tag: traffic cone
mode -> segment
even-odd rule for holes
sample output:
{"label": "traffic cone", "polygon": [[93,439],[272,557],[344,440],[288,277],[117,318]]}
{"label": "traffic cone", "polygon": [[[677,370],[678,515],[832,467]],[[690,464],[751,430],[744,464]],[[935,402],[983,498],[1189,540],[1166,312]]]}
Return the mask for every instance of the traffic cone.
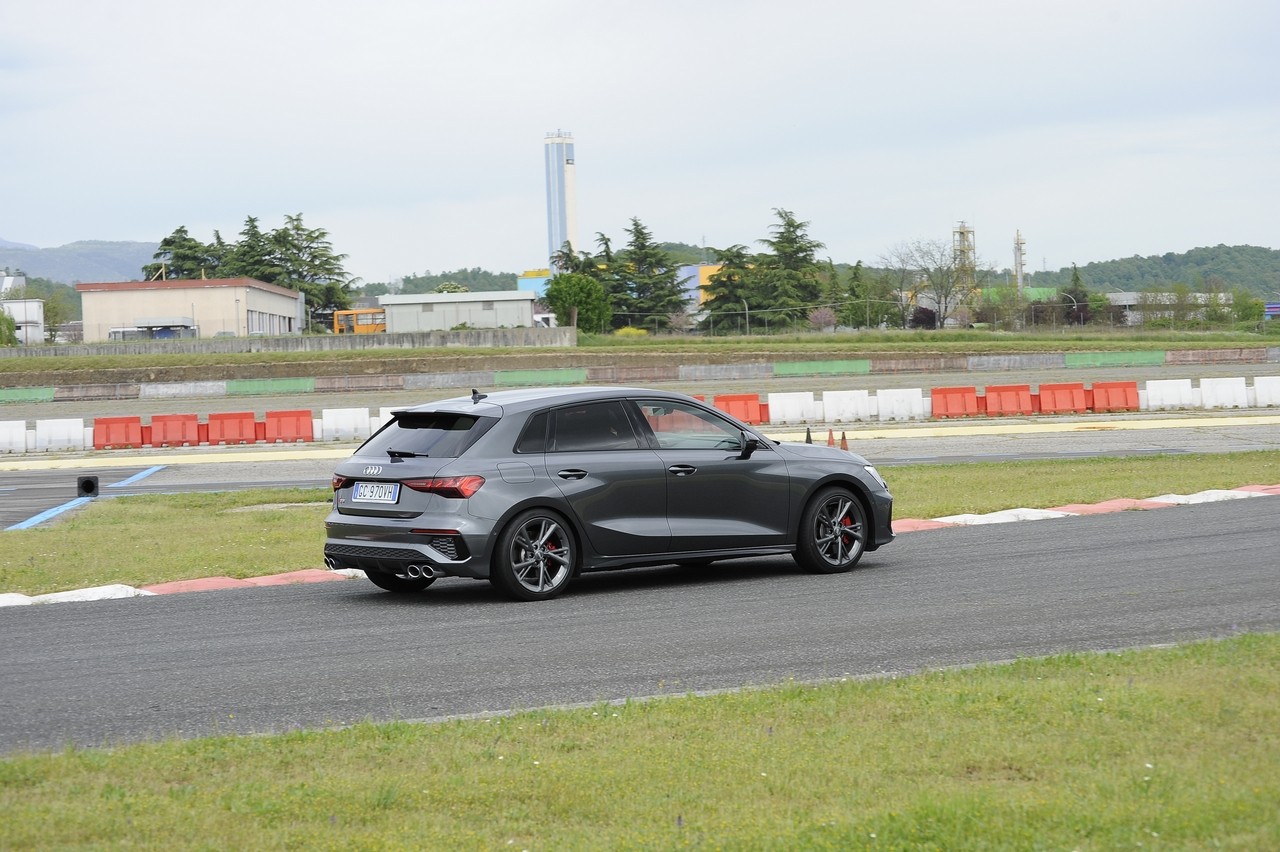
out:
{"label": "traffic cone", "polygon": [[827,445],[830,447],[835,447],[836,445],[834,437],[833,430],[829,430]]}
{"label": "traffic cone", "polygon": [[805,443],[808,444],[812,444],[813,442],[810,427],[806,426]]}
{"label": "traffic cone", "polygon": [[846,433],[842,431],[842,435],[840,443],[840,449],[847,451],[849,448]]}

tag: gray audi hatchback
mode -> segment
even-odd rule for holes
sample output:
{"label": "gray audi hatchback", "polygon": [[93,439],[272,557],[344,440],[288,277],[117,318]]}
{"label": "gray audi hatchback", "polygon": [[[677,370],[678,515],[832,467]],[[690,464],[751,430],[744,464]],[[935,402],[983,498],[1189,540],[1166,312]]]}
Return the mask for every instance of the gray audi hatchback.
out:
{"label": "gray audi hatchback", "polygon": [[485,579],[513,598],[530,601],[558,596],[582,572],[661,564],[703,564],[730,558],[789,553],[804,570],[829,574],[850,570],[864,554],[892,541],[892,498],[884,479],[866,459],[848,451],[821,445],[776,442],[715,408],[683,394],[630,388],[582,387],[480,392],[400,410],[335,470],[324,554],[330,568],[361,568],[375,585],[393,592],[417,592],[445,576]]}

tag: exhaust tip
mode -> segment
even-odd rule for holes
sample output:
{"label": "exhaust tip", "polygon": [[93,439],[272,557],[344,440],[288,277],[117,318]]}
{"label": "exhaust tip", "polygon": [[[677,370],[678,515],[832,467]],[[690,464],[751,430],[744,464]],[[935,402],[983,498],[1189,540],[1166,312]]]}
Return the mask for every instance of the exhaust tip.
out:
{"label": "exhaust tip", "polygon": [[406,575],[412,579],[431,579],[435,577],[436,573],[432,566],[428,565],[409,565],[406,569]]}

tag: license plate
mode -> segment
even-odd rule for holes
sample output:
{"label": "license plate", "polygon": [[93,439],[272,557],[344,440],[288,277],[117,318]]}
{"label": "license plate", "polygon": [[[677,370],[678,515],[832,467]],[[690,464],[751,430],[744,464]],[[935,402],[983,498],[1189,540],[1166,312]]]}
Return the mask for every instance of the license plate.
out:
{"label": "license plate", "polygon": [[355,488],[352,499],[357,502],[390,503],[397,503],[400,483],[357,482]]}

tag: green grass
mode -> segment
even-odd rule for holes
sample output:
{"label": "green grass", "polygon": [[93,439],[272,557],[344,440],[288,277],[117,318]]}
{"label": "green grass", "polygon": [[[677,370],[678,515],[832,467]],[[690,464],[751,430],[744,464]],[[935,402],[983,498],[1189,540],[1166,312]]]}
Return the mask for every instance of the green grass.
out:
{"label": "green grass", "polygon": [[933,518],[965,513],[979,514],[1011,508],[1046,508],[1075,503],[1091,503],[1120,498],[1144,498],[1171,493],[1186,494],[1211,489],[1226,489],[1253,484],[1280,485],[1280,451],[1258,451],[1254,452],[1056,460],[1019,461],[996,463],[894,466],[881,469],[895,498],[895,518]]}
{"label": "green grass", "polygon": [[[64,517],[38,528],[5,532],[0,557],[0,591],[36,594],[117,583],[135,586],[211,576],[251,577],[322,566],[323,518],[328,513],[330,492],[322,489],[265,489],[219,493],[192,493],[98,499]],[[883,470],[894,494],[896,518],[933,518],[964,513],[983,513],[1011,508],[1040,508],[1118,498],[1139,498],[1253,484],[1280,484],[1280,451],[888,467]]]}
{"label": "green grass", "polygon": [[1250,635],[1168,649],[1063,656],[881,680],[781,685],[770,689],[429,724],[394,723],[263,737],[223,737],[7,757],[0,762],[0,848],[597,849],[1276,849],[1280,838],[1280,636]]}
{"label": "green grass", "polygon": [[34,594],[117,583],[138,585],[214,576],[251,577],[323,566],[324,520],[332,493],[325,489],[261,489],[231,492],[167,494],[98,499],[63,518],[37,528],[3,532],[4,547],[0,555],[0,591]]}

